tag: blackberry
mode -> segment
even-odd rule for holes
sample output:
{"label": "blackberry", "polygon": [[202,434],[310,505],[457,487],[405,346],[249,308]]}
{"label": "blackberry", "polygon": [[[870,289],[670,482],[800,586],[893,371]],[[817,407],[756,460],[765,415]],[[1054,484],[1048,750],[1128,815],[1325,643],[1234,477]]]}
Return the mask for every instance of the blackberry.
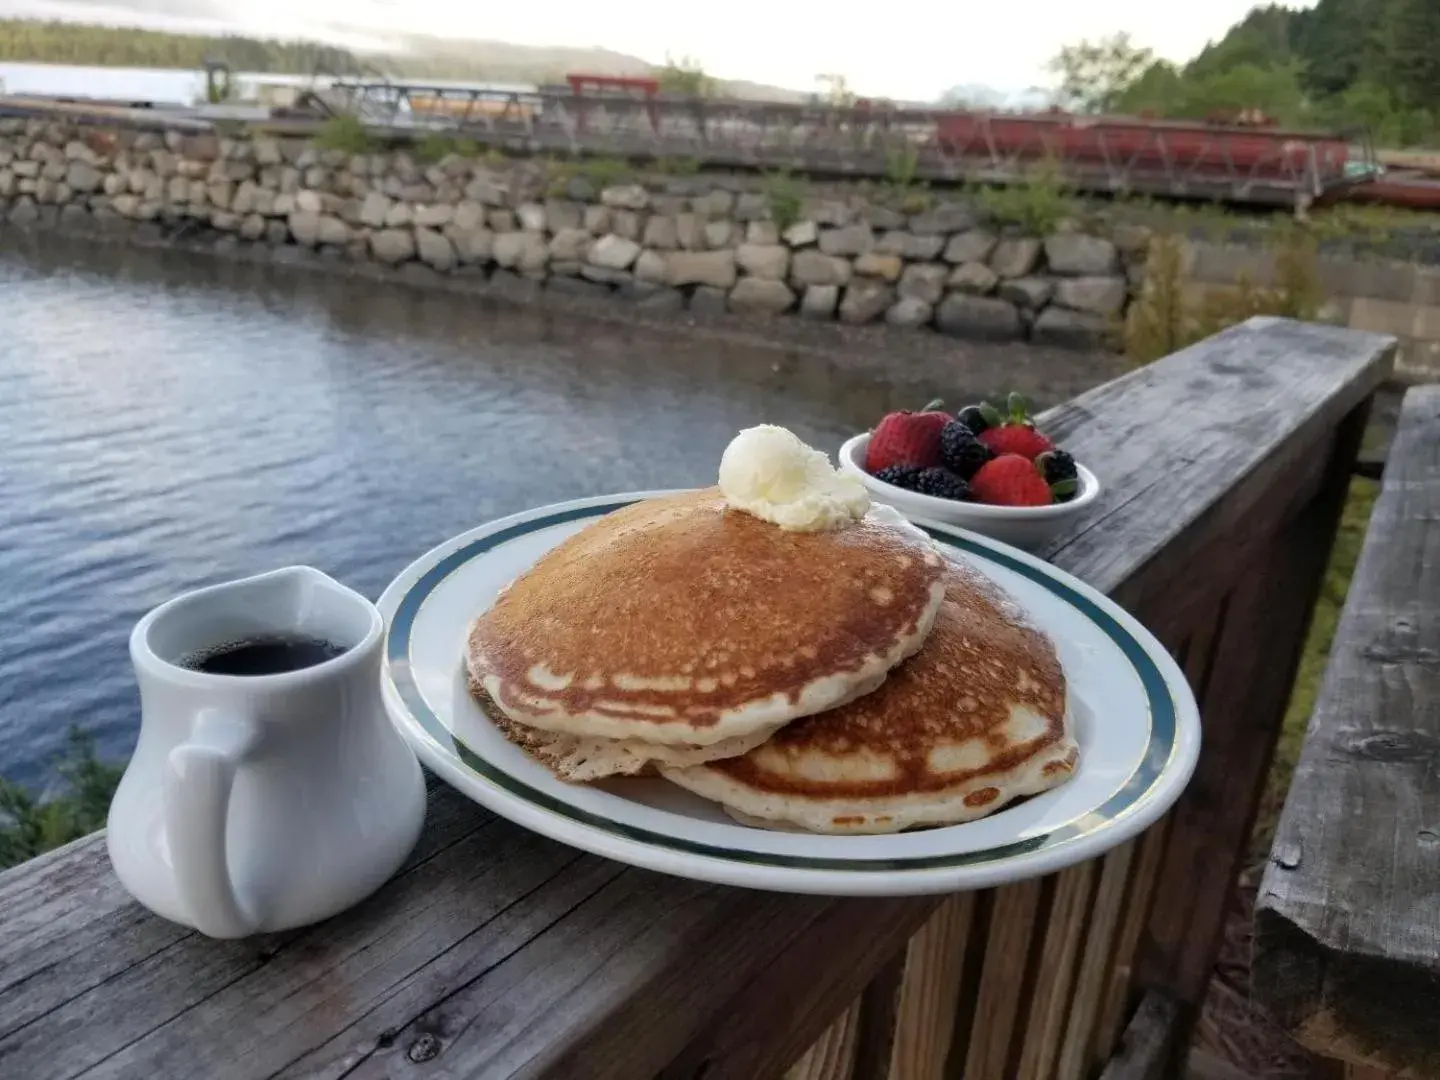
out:
{"label": "blackberry", "polygon": [[1068,501],[1074,497],[1078,490],[1078,472],[1073,456],[1065,451],[1057,449],[1040,454],[1036,459],[1046,483],[1050,485],[1057,501],[1062,502]]}
{"label": "blackberry", "polygon": [[978,435],[990,426],[986,419],[982,410],[979,406],[972,405],[961,409],[957,414],[957,419],[974,434]]}
{"label": "blackberry", "polygon": [[874,474],[876,478],[886,483],[909,490],[918,490],[917,483],[919,476],[925,471],[922,467],[906,465],[890,465]]}
{"label": "blackberry", "polygon": [[993,456],[989,448],[980,442],[974,432],[961,420],[949,421],[942,430],[940,439],[942,461],[946,467],[967,481]]}
{"label": "blackberry", "polygon": [[932,467],[922,470],[916,480],[915,491],[935,497],[963,501],[968,500],[970,493],[969,485],[963,478],[945,468]]}

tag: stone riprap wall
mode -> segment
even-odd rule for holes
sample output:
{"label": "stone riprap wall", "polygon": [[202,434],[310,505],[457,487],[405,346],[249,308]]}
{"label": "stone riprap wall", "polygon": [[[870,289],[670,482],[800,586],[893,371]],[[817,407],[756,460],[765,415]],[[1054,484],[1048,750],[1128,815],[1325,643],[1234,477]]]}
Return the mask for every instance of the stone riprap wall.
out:
{"label": "stone riprap wall", "polygon": [[578,175],[556,175],[545,161],[496,162],[451,156],[428,166],[405,152],[353,155],[295,140],[224,138],[0,119],[0,220],[19,229],[52,227],[157,240],[170,236],[232,252],[244,248],[284,254],[306,248],[339,260],[449,275],[484,277],[513,290],[608,295],[652,309],[802,318],[925,328],[966,339],[1091,346],[1105,339],[1126,308],[1133,280],[1138,282],[1149,230],[1120,226],[1107,237],[1066,230],[1040,238],[994,229],[963,202],[932,201],[921,213],[907,213],[843,190],[808,195],[792,221],[774,221],[777,206],[760,178],[705,175],[649,178],[604,186]]}

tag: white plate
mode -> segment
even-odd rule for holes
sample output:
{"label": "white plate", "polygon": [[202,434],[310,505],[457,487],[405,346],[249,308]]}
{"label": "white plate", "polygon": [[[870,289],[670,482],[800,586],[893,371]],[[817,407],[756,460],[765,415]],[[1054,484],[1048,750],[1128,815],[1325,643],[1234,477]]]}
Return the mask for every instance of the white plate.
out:
{"label": "white plate", "polygon": [[565,784],[500,735],[467,693],[463,654],[468,623],[491,603],[499,590],[552,547],[602,514],[661,491],[589,498],[521,513],[466,532],[428,552],[398,576],[378,602],[388,624],[383,692],[393,719],[427,765],[458,790],[506,818],[553,839],[624,862],[684,877],[745,887],[834,895],[907,895],[981,888],[1051,872],[1105,852],[1155,822],[1176,799],[1193,771],[1201,740],[1198,710],[1181,670],[1148,632],[1105,596],[1042,561],[974,534],[927,522],[926,530],[961,553],[1015,597],[1056,642],[1067,678],[1080,755],[1078,771],[1066,784],[975,822],[883,836],[830,836],[770,831],[738,825],[713,804],[658,779],[616,779],[592,785]]}

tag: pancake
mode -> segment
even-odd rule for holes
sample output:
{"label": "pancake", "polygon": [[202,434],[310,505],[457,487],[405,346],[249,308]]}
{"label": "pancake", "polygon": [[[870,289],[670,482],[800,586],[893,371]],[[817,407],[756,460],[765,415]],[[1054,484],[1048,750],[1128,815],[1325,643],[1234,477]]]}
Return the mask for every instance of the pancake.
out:
{"label": "pancake", "polygon": [[1074,774],[1079,750],[1068,728],[1066,679],[1051,640],[1027,622],[1016,604],[980,572],[955,559],[947,559],[946,596],[922,650],[891,674],[879,689],[840,708],[797,721],[742,756],[690,767],[659,767],[663,777],[720,804],[741,823],[822,833],[888,833],[914,827],[960,823],[990,814],[1016,798],[1048,790]]}
{"label": "pancake", "polygon": [[560,778],[569,782],[582,783],[614,776],[655,775],[658,764],[683,768],[722,758],[743,754],[764,742],[770,735],[768,729],[705,746],[649,743],[636,739],[626,740],[579,736],[531,728],[509,719],[472,676],[469,680],[470,692],[483,712],[508,740],[523,748]]}
{"label": "pancake", "polygon": [[882,506],[843,530],[794,533],[727,505],[717,487],[703,490],[641,501],[600,518],[547,553],[509,586],[471,626],[467,652],[468,669],[508,718],[527,727],[576,736],[703,748],[775,730],[791,721],[841,704],[878,687],[891,669],[922,646],[944,594],[943,561],[930,538]]}

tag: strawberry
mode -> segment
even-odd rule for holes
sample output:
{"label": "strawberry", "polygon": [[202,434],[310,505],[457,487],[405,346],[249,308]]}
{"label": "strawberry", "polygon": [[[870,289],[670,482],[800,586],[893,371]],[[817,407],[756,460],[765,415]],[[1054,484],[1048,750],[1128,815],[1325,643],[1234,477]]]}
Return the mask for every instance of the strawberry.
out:
{"label": "strawberry", "polygon": [[971,493],[975,500],[987,504],[1005,506],[1043,506],[1053,504],[1054,497],[1050,486],[1035,463],[1018,454],[1007,454],[1000,455],[983,465],[970,480]]}
{"label": "strawberry", "polygon": [[1017,454],[1032,462],[1040,454],[1055,449],[1053,442],[1037,430],[1028,413],[1028,403],[1022,395],[1013,392],[1007,399],[1008,415],[1002,417],[994,408],[986,403],[981,405],[980,409],[989,425],[977,436],[980,442],[998,455]]}
{"label": "strawberry", "polygon": [[936,411],[942,403],[934,400],[919,412],[901,411],[888,414],[873,429],[866,453],[865,468],[871,475],[895,465],[927,467],[939,466],[941,462],[941,433],[947,423],[952,419],[948,413]]}

